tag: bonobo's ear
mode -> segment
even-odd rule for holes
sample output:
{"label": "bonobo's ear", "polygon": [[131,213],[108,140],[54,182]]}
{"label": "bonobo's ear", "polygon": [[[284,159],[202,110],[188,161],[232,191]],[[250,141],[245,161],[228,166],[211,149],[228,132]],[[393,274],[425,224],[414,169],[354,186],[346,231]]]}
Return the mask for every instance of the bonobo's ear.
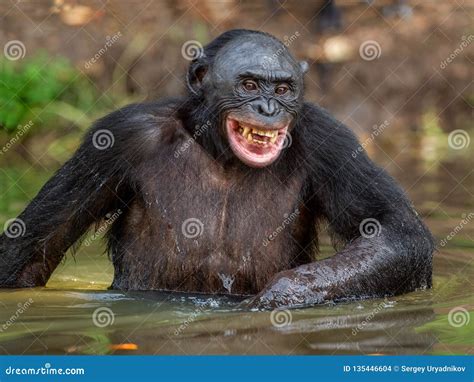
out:
{"label": "bonobo's ear", "polygon": [[307,71],[308,71],[309,67],[308,63],[305,61],[300,61],[299,64],[300,69],[304,75]]}
{"label": "bonobo's ear", "polygon": [[187,75],[187,84],[188,88],[191,92],[195,94],[199,94],[202,86],[203,79],[207,72],[209,66],[203,55],[198,59],[193,60],[189,68]]}

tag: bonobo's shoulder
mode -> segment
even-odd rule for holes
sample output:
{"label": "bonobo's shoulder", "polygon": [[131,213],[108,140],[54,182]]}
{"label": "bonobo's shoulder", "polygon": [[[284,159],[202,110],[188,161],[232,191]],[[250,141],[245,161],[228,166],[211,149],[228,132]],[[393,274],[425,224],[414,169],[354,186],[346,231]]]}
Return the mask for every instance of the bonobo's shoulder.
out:
{"label": "bonobo's shoulder", "polygon": [[144,103],[139,103],[131,104],[116,110],[98,120],[95,124],[95,126],[99,126],[108,125],[112,128],[126,128],[132,126],[138,128],[142,125],[151,125],[157,127],[163,124],[176,122],[177,120],[174,115],[175,115],[177,107],[182,103],[182,100],[176,98],[159,101]]}
{"label": "bonobo's shoulder", "polygon": [[88,144],[91,143],[95,146],[101,145],[105,141],[110,142],[110,148],[107,152],[137,157],[141,158],[154,152],[159,149],[161,144],[168,141],[170,136],[173,136],[181,124],[180,120],[175,116],[177,108],[181,105],[180,99],[168,99],[162,101],[146,103],[142,103],[132,104],[116,110],[109,114],[98,120],[89,131],[84,140],[85,147],[92,147]]}
{"label": "bonobo's shoulder", "polygon": [[91,135],[95,134],[100,130],[106,130],[115,137],[117,142],[129,142],[135,140],[148,140],[150,144],[157,143],[166,139],[166,137],[175,132],[181,124],[180,120],[176,116],[176,112],[178,108],[182,103],[182,99],[175,98],[152,102],[131,104],[116,110],[96,121],[90,131]]}

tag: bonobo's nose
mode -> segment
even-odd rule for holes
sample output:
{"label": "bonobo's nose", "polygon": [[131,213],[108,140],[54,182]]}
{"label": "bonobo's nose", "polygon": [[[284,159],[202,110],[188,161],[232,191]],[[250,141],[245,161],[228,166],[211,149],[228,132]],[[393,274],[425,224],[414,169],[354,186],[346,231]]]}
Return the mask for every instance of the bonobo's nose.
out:
{"label": "bonobo's nose", "polygon": [[277,103],[276,101],[271,99],[270,100],[266,100],[262,99],[264,100],[259,100],[255,101],[252,105],[253,109],[258,113],[264,116],[269,117],[275,116],[279,112],[279,108]]}

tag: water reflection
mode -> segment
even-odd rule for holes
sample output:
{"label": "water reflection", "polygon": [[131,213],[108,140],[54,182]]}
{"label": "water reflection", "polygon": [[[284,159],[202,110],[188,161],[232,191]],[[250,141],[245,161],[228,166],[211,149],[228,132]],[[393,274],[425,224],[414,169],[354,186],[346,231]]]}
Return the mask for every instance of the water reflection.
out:
{"label": "water reflection", "polygon": [[[448,328],[448,321],[442,320],[438,326],[423,328],[443,316],[444,307],[457,303],[462,304],[472,297],[472,291],[446,274],[445,282],[449,290],[421,291],[394,298],[321,306],[287,312],[285,319],[277,322],[271,312],[248,312],[237,309],[238,301],[224,297],[210,298],[199,296],[170,295],[157,293],[128,293],[97,291],[86,292],[45,290],[2,292],[2,308],[0,322],[12,322],[0,335],[0,354],[188,354],[427,354],[439,352],[435,345],[441,344],[445,351],[459,352],[456,342],[440,338],[438,329]],[[18,309],[18,301],[33,299],[31,306],[12,320],[12,313]],[[113,316],[99,322],[95,321],[94,315],[97,310],[108,308]],[[451,328],[454,338],[456,328]]]}

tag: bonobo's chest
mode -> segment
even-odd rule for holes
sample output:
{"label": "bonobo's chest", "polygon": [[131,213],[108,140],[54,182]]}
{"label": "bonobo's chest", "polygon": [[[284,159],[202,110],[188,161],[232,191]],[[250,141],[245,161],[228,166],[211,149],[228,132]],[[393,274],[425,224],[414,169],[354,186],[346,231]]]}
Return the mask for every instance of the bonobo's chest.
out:
{"label": "bonobo's chest", "polygon": [[122,268],[134,270],[124,285],[125,280],[117,280],[113,283],[131,289],[162,289],[203,292],[249,294],[258,292],[276,272],[289,268],[309,260],[307,249],[312,230],[312,218],[304,206],[301,197],[303,178],[297,171],[282,177],[267,169],[256,170],[240,166],[224,169],[204,152],[198,144],[190,142],[175,152],[161,152],[154,163],[147,163],[136,174],[143,174],[137,181],[140,190],[123,223],[126,232],[141,232],[124,247]]}

